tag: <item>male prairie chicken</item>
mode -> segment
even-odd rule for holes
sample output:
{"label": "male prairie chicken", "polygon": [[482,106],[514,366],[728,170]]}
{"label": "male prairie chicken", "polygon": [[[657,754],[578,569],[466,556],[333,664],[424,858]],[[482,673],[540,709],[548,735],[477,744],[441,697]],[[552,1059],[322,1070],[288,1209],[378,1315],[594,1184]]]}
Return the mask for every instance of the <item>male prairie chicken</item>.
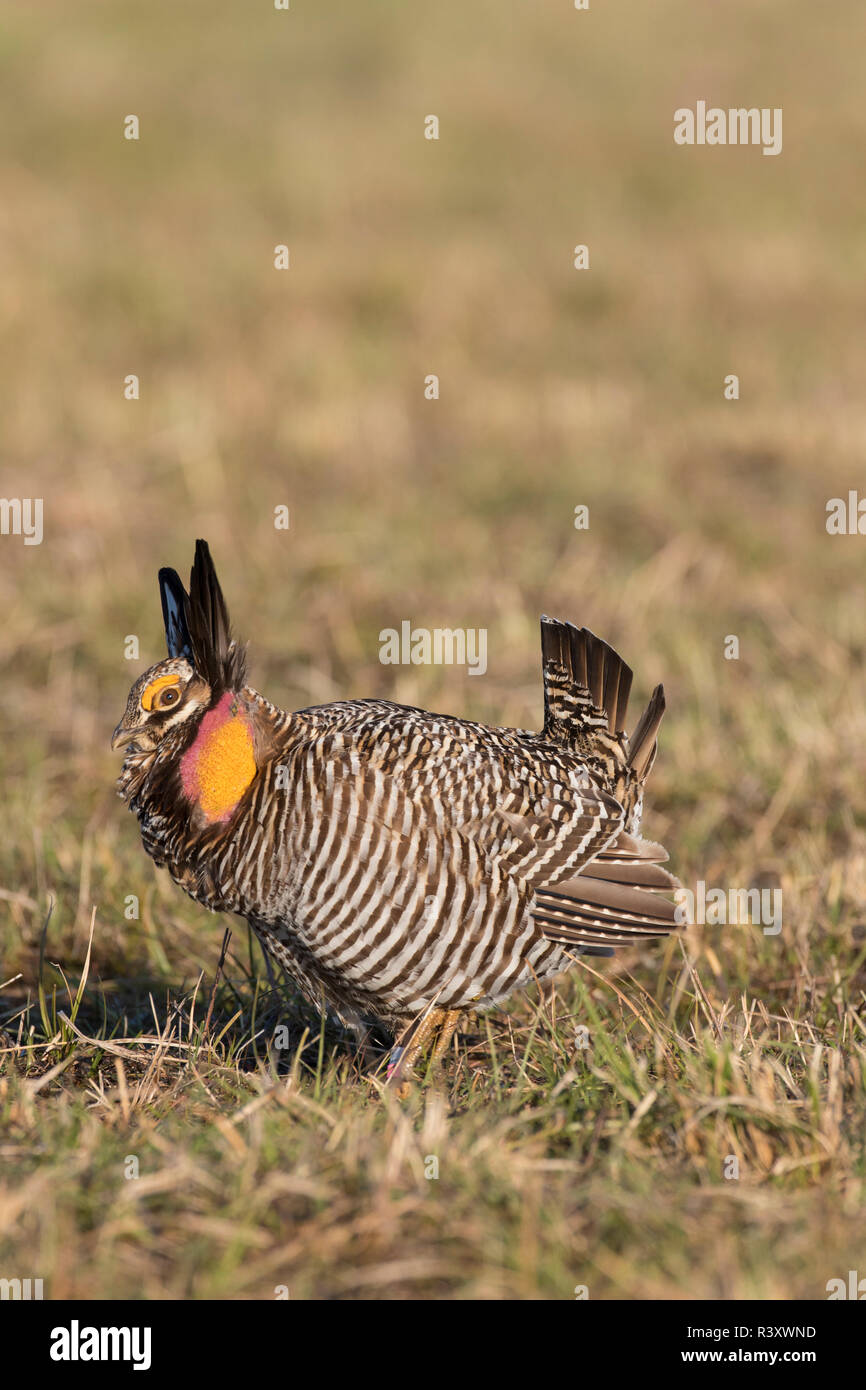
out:
{"label": "male prairie chicken", "polygon": [[407,1075],[420,1047],[439,1029],[438,1055],[447,1046],[461,1011],[493,1005],[516,989],[559,973],[575,954],[610,955],[613,947],[668,933],[677,927],[664,849],[640,837],[643,786],[653,762],[665,698],[659,685],[630,738],[623,731],[632,673],[613,649],[586,630],[544,617],[541,621],[545,719],[541,733],[495,728],[378,699],[350,700],[286,713],[245,684],[245,649],[231,638],[227,611],[206,542],[198,540],[188,594],[174,569],[159,570],[168,655],[135,681],[111,746],[127,748],[118,791],[138,817],[145,849],[193,898],[212,910],[238,913],[316,1007],[324,1000],[338,1017],[357,1029],[376,1019],[403,1037],[392,1058],[392,1083]]}

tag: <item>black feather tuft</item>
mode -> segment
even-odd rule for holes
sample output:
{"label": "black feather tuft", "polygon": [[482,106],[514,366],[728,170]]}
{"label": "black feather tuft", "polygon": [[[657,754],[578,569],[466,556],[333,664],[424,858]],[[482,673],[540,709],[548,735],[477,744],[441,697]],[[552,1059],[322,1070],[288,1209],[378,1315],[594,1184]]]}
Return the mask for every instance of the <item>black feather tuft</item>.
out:
{"label": "black feather tuft", "polygon": [[159,578],[169,656],[183,655],[191,661],[197,672],[211,687],[215,697],[227,690],[239,690],[244,683],[246,672],[246,649],[232,639],[228,612],[207,543],[199,538],[196,543],[195,557],[191,572],[189,594],[184,588],[176,572],[170,569],[160,569]]}
{"label": "black feather tuft", "polygon": [[184,657],[191,661],[193,656],[192,644],[187,621],[188,597],[179,576],[176,571],[170,568],[161,568],[158,575],[167,648],[169,657]]}

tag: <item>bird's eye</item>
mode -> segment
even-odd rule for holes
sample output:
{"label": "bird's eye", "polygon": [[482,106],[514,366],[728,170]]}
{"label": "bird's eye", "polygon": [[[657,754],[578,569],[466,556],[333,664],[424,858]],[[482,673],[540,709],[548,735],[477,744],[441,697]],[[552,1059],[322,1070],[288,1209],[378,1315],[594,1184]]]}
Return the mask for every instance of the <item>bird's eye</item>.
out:
{"label": "bird's eye", "polygon": [[164,709],[174,705],[179,700],[179,691],[175,688],[167,688],[160,692],[157,698],[156,704],[158,709]]}

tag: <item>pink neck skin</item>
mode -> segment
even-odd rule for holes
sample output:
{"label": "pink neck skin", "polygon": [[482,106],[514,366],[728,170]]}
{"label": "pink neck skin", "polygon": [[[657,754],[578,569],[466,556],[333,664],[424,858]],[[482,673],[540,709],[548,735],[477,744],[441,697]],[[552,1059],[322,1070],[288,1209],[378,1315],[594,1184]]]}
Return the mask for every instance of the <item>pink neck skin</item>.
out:
{"label": "pink neck skin", "polygon": [[180,761],[181,781],[184,793],[192,801],[197,799],[199,792],[197,773],[197,765],[201,754],[212,736],[234,716],[230,713],[231,707],[237,703],[238,697],[233,692],[227,691],[214,708],[208,711],[202,719],[195,739]]}

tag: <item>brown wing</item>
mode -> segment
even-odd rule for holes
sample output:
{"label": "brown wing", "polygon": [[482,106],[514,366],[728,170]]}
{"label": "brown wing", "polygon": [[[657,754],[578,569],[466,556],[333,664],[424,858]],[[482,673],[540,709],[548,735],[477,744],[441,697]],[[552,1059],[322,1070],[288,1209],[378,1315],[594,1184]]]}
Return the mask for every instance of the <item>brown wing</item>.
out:
{"label": "brown wing", "polygon": [[668,934],[681,926],[676,920],[676,904],[665,895],[678,887],[678,881],[660,865],[669,857],[660,845],[640,840],[623,832],[578,875],[552,886],[540,887],[536,893],[533,916],[549,939],[577,946],[611,947]]}

